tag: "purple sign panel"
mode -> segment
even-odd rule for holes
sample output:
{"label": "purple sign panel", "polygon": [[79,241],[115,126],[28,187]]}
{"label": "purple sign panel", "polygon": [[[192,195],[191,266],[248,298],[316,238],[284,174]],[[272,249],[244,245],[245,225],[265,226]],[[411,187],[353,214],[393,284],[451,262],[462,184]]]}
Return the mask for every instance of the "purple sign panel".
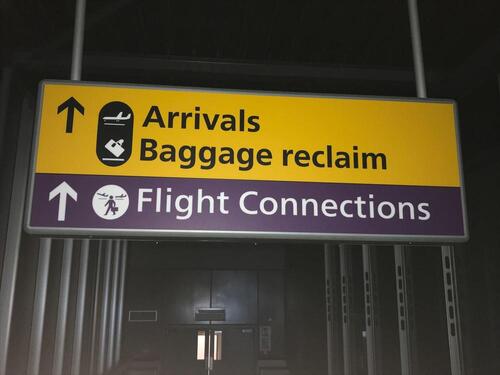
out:
{"label": "purple sign panel", "polygon": [[49,228],[54,234],[109,235],[175,236],[271,238],[366,240],[417,241],[424,237],[426,241],[463,239],[464,231],[461,192],[460,187],[436,187],[330,183],[288,182],[112,176],[45,174],[36,173],[34,180],[33,196],[27,229],[34,233],[46,233]]}

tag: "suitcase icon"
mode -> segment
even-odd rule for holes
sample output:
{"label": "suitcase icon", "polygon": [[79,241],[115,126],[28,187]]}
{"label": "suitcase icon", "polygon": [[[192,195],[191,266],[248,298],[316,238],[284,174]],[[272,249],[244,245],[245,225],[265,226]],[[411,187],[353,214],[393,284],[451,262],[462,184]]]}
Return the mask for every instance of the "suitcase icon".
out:
{"label": "suitcase icon", "polygon": [[117,158],[121,156],[125,151],[125,150],[122,146],[124,142],[123,138],[117,141],[111,139],[105,144],[105,148],[110,152]]}
{"label": "suitcase icon", "polygon": [[118,101],[106,103],[101,109],[98,116],[96,146],[96,156],[103,164],[112,167],[120,166],[125,163],[131,157],[133,141],[133,129],[134,115],[132,109],[125,103]]}

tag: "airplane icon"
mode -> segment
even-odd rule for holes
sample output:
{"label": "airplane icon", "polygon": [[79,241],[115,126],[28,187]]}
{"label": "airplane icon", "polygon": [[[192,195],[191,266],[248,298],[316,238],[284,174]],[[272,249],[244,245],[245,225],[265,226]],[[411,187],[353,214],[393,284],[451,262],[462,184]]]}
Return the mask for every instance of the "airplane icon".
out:
{"label": "airplane icon", "polygon": [[119,112],[117,116],[107,116],[103,117],[103,120],[108,121],[119,121],[128,120],[131,118],[131,114],[130,112],[127,116],[123,116],[123,112]]}
{"label": "airplane icon", "polygon": [[[97,199],[107,199],[111,196],[109,194],[97,192],[96,195],[100,197],[100,198]],[[114,197],[116,199],[120,200],[127,197],[127,195],[122,193],[122,194],[119,195]]]}

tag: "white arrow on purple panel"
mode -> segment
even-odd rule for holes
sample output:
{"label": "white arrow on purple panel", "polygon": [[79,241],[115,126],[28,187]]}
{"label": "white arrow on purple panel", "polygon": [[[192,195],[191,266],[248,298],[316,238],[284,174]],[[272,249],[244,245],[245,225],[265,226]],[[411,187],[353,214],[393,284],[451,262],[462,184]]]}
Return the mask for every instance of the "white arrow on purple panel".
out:
{"label": "white arrow on purple panel", "polygon": [[59,202],[58,213],[58,221],[65,221],[67,197],[71,197],[74,201],[78,201],[77,200],[78,193],[67,183],[64,181],[60,184],[49,193],[49,201],[50,201],[57,196],[60,196]]}

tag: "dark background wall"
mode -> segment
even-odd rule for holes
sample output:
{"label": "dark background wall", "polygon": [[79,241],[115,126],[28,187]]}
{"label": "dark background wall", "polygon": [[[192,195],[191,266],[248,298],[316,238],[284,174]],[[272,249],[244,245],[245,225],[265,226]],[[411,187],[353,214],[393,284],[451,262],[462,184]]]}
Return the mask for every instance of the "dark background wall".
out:
{"label": "dark background wall", "polygon": [[290,245],[286,251],[286,280],[287,284],[286,295],[286,320],[287,324],[286,341],[287,357],[292,373],[301,375],[312,374],[324,374],[326,370],[326,316],[325,305],[324,272],[323,251],[322,246],[314,245]]}
{"label": "dark background wall", "polygon": [[[259,353],[258,359],[286,359],[293,374],[324,374],[326,370],[326,333],[323,249],[322,245],[286,245],[234,243],[225,244],[219,243],[165,242],[132,242],[128,264],[127,287],[125,305],[126,310],[158,310],[159,322],[136,323],[131,321],[126,324],[124,334],[126,355],[130,358],[136,356],[159,357],[162,339],[168,324],[197,324],[193,313],[196,302],[189,298],[197,289],[199,301],[203,301],[204,289],[209,289],[210,277],[230,272],[219,279],[232,285],[239,291],[221,305],[226,306],[226,314],[231,314],[231,309],[238,307],[238,313],[232,315],[232,320],[224,324],[270,325],[272,329],[272,350],[267,354]],[[251,304],[253,289],[257,294],[257,304]]]}
{"label": "dark background wall", "polygon": [[284,245],[236,243],[152,242],[139,241],[130,243],[125,304],[126,317],[129,310],[158,310],[158,322],[128,322],[125,326],[124,334],[126,353],[129,358],[140,356],[160,357],[165,333],[169,325],[196,325],[209,323],[209,321],[195,321],[195,310],[199,308],[212,307],[224,307],[226,312],[226,321],[215,323],[224,325],[233,324],[254,326],[257,333],[260,325],[271,326],[272,332],[271,350],[268,354],[258,353],[259,359],[285,359],[285,282],[284,273],[285,249]]}
{"label": "dark background wall", "polygon": [[476,86],[459,100],[462,127],[465,159],[465,176],[469,221],[470,241],[459,247],[458,271],[459,275],[460,301],[463,311],[464,341],[467,369],[473,375],[500,372],[500,361],[495,358],[500,349],[500,326],[498,318],[500,314],[500,221],[498,215],[500,211],[499,186],[500,182],[500,159],[498,155],[498,147],[500,143],[500,100],[498,80],[492,73],[487,80],[479,81]]}
{"label": "dark background wall", "polygon": [[377,352],[379,360],[378,364],[383,374],[400,374],[398,317],[397,310],[397,297],[395,283],[395,279],[393,271],[395,267],[394,262],[393,248],[389,246],[378,247],[374,257],[375,285],[376,290],[373,297],[374,303],[374,316],[373,320],[377,331],[378,337],[377,344],[379,348]]}

